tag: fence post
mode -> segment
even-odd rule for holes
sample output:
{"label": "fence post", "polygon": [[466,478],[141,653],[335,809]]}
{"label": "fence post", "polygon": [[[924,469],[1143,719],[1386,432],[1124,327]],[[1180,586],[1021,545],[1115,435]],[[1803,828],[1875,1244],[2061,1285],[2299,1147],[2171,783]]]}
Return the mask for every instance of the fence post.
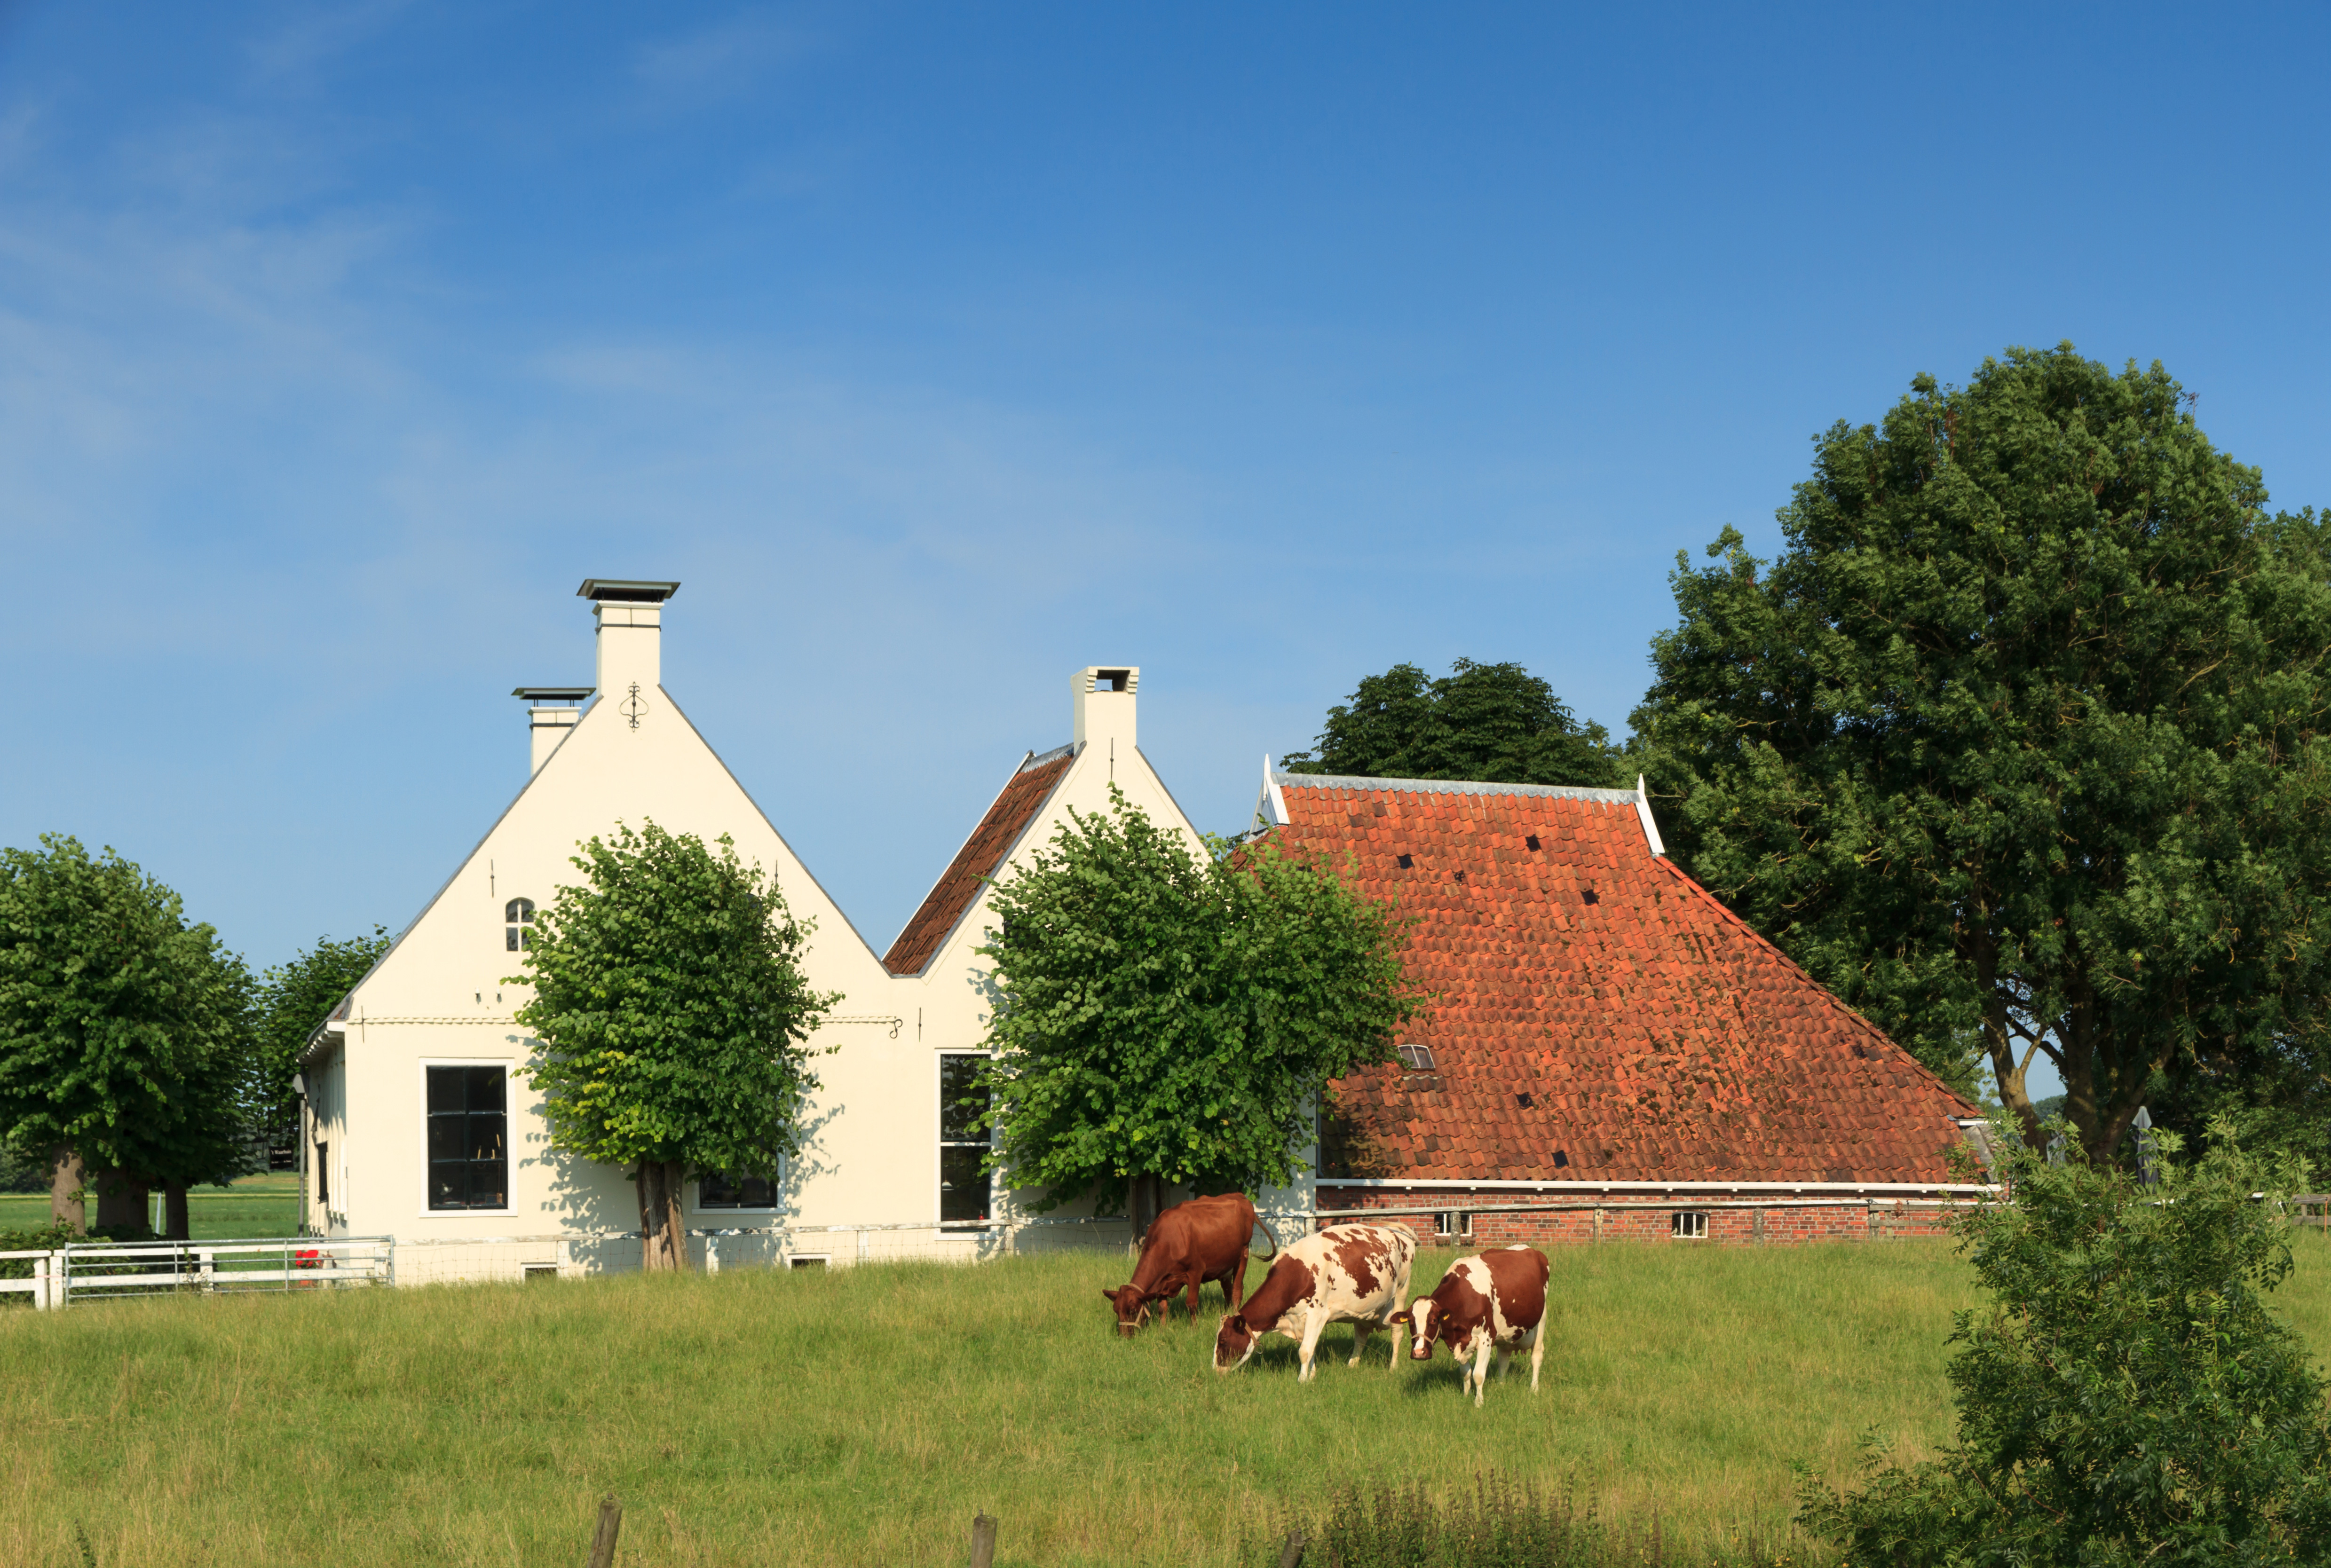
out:
{"label": "fence post", "polygon": [[612,1493],[603,1497],[588,1558],[588,1568],[614,1568],[622,1518],[622,1508],[618,1498]]}
{"label": "fence post", "polygon": [[49,1298],[50,1259],[44,1255],[33,1259],[33,1299],[35,1310],[48,1310],[51,1305]]}
{"label": "fence post", "polygon": [[970,1568],[992,1568],[995,1547],[997,1521],[983,1513],[975,1516],[971,1531]]}

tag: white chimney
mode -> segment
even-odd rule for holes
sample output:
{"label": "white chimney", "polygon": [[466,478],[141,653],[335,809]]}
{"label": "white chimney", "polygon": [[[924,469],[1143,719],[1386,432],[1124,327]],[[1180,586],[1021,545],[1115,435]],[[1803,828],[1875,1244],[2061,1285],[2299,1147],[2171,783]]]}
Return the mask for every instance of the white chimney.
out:
{"label": "white chimney", "polygon": [[573,728],[580,715],[580,704],[592,695],[593,688],[526,688],[514,689],[513,694],[528,701],[530,736],[530,775],[539,770],[551,753]]}
{"label": "white chimney", "polygon": [[597,623],[597,690],[602,699],[633,706],[623,710],[634,720],[655,706],[660,685],[660,632],[661,605],[678,591],[679,583],[589,579],[578,590],[578,595],[593,600]]}
{"label": "white chimney", "polygon": [[1112,757],[1118,749],[1130,755],[1136,745],[1136,693],[1138,667],[1092,667],[1082,669],[1072,677],[1072,738],[1080,746],[1089,744],[1109,750]]}

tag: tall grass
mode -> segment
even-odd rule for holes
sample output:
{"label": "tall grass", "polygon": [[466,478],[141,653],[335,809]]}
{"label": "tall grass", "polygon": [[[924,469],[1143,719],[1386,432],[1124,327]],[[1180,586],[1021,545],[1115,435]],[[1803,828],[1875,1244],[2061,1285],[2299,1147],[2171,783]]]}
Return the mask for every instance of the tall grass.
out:
{"label": "tall grass", "polygon": [[[84,1527],[102,1564],[552,1564],[577,1561],[602,1492],[623,1497],[625,1568],[722,1563],[959,1563],[974,1511],[1002,1519],[1000,1563],[1236,1563],[1295,1512],[1317,1519],[1343,1489],[1395,1482],[1446,1502],[1468,1496],[1487,1470],[1568,1499],[1617,1538],[1654,1520],[1676,1559],[1752,1538],[1786,1544],[1793,1459],[1845,1481],[1867,1428],[1914,1459],[1949,1435],[1942,1337],[1970,1291],[1965,1268],[1941,1244],[1755,1250],[1611,1246],[1556,1250],[1544,1388],[1498,1379],[1477,1412],[1445,1354],[1426,1368],[1391,1367],[1383,1338],[1350,1370],[1348,1331],[1331,1330],[1318,1382],[1296,1385],[1293,1345],[1275,1339],[1233,1376],[1210,1371],[1211,1316],[1117,1341],[1098,1288],[1121,1282],[1122,1259],[1066,1255],[962,1268],[930,1265],[258,1297],[169,1298],[0,1315],[0,1563],[76,1563]],[[2312,1239],[2288,1298],[2309,1334],[2331,1328],[2331,1248]],[[1422,1259],[1415,1284],[1427,1289],[1451,1255]]]}

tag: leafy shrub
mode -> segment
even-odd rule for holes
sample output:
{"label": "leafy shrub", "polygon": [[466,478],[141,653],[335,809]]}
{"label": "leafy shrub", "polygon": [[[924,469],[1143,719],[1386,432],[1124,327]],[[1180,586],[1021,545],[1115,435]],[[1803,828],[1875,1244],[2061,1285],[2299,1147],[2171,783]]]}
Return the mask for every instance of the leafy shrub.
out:
{"label": "leafy shrub", "polygon": [[[2019,1149],[2009,1157],[2013,1197],[1972,1215],[1960,1238],[1993,1301],[1957,1316],[1953,1340],[1965,1346],[1948,1370],[1959,1414],[1958,1443],[1935,1462],[1879,1470],[1861,1492],[1843,1497],[1808,1478],[1800,1523],[1846,1548],[1849,1563],[1974,1568],[1993,1564],[2240,1564],[2331,1559],[2331,1428],[2326,1428],[2325,1386],[2302,1343],[2269,1314],[2265,1297],[2291,1269],[2288,1219],[2278,1195],[2305,1183],[2303,1165],[2248,1155],[2221,1121],[2209,1154],[2191,1166],[2165,1157],[2158,1187],[2138,1186],[2126,1172],[2086,1164],[2074,1138],[2060,1166]],[[2178,1153],[2174,1136],[2160,1135],[2164,1155]]]}
{"label": "leafy shrub", "polygon": [[1280,1535],[1248,1544],[1247,1558],[1259,1564],[1277,1564],[1289,1529],[1305,1536],[1305,1568],[1764,1568],[1793,1560],[1774,1544],[1748,1541],[1713,1550],[1678,1548],[1665,1543],[1656,1517],[1647,1528],[1616,1527],[1575,1509],[1571,1499],[1493,1473],[1478,1478],[1471,1492],[1439,1499],[1419,1486],[1385,1485],[1368,1492],[1349,1484],[1333,1492],[1324,1514],[1288,1513]]}

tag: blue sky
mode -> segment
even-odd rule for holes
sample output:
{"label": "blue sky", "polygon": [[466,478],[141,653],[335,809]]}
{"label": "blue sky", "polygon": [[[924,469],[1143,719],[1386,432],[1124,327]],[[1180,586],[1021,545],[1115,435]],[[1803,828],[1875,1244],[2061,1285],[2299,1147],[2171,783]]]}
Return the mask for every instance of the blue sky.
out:
{"label": "blue sky", "polygon": [[1067,737],[1066,674],[1089,661],[1140,663],[1145,747],[1202,825],[1241,826],[1261,756],[1309,742],[1327,705],[1394,660],[1519,660],[1617,732],[1642,690],[1674,556],[1736,524],[1763,549],[1819,429],[1876,417],[1920,370],[1962,381],[1986,353],[2069,338],[2099,359],[2160,359],[2198,394],[2201,422],[2288,507],[2328,500],[2323,13],[2288,7],[1677,8],[637,6],[471,3],[0,7],[0,541],[9,567],[0,837],[67,831],[138,859],[257,962],[413,914],[523,779],[527,740],[511,685],[589,680],[585,575],[676,577],[665,679],[871,940],[888,942],[1021,752]]}

